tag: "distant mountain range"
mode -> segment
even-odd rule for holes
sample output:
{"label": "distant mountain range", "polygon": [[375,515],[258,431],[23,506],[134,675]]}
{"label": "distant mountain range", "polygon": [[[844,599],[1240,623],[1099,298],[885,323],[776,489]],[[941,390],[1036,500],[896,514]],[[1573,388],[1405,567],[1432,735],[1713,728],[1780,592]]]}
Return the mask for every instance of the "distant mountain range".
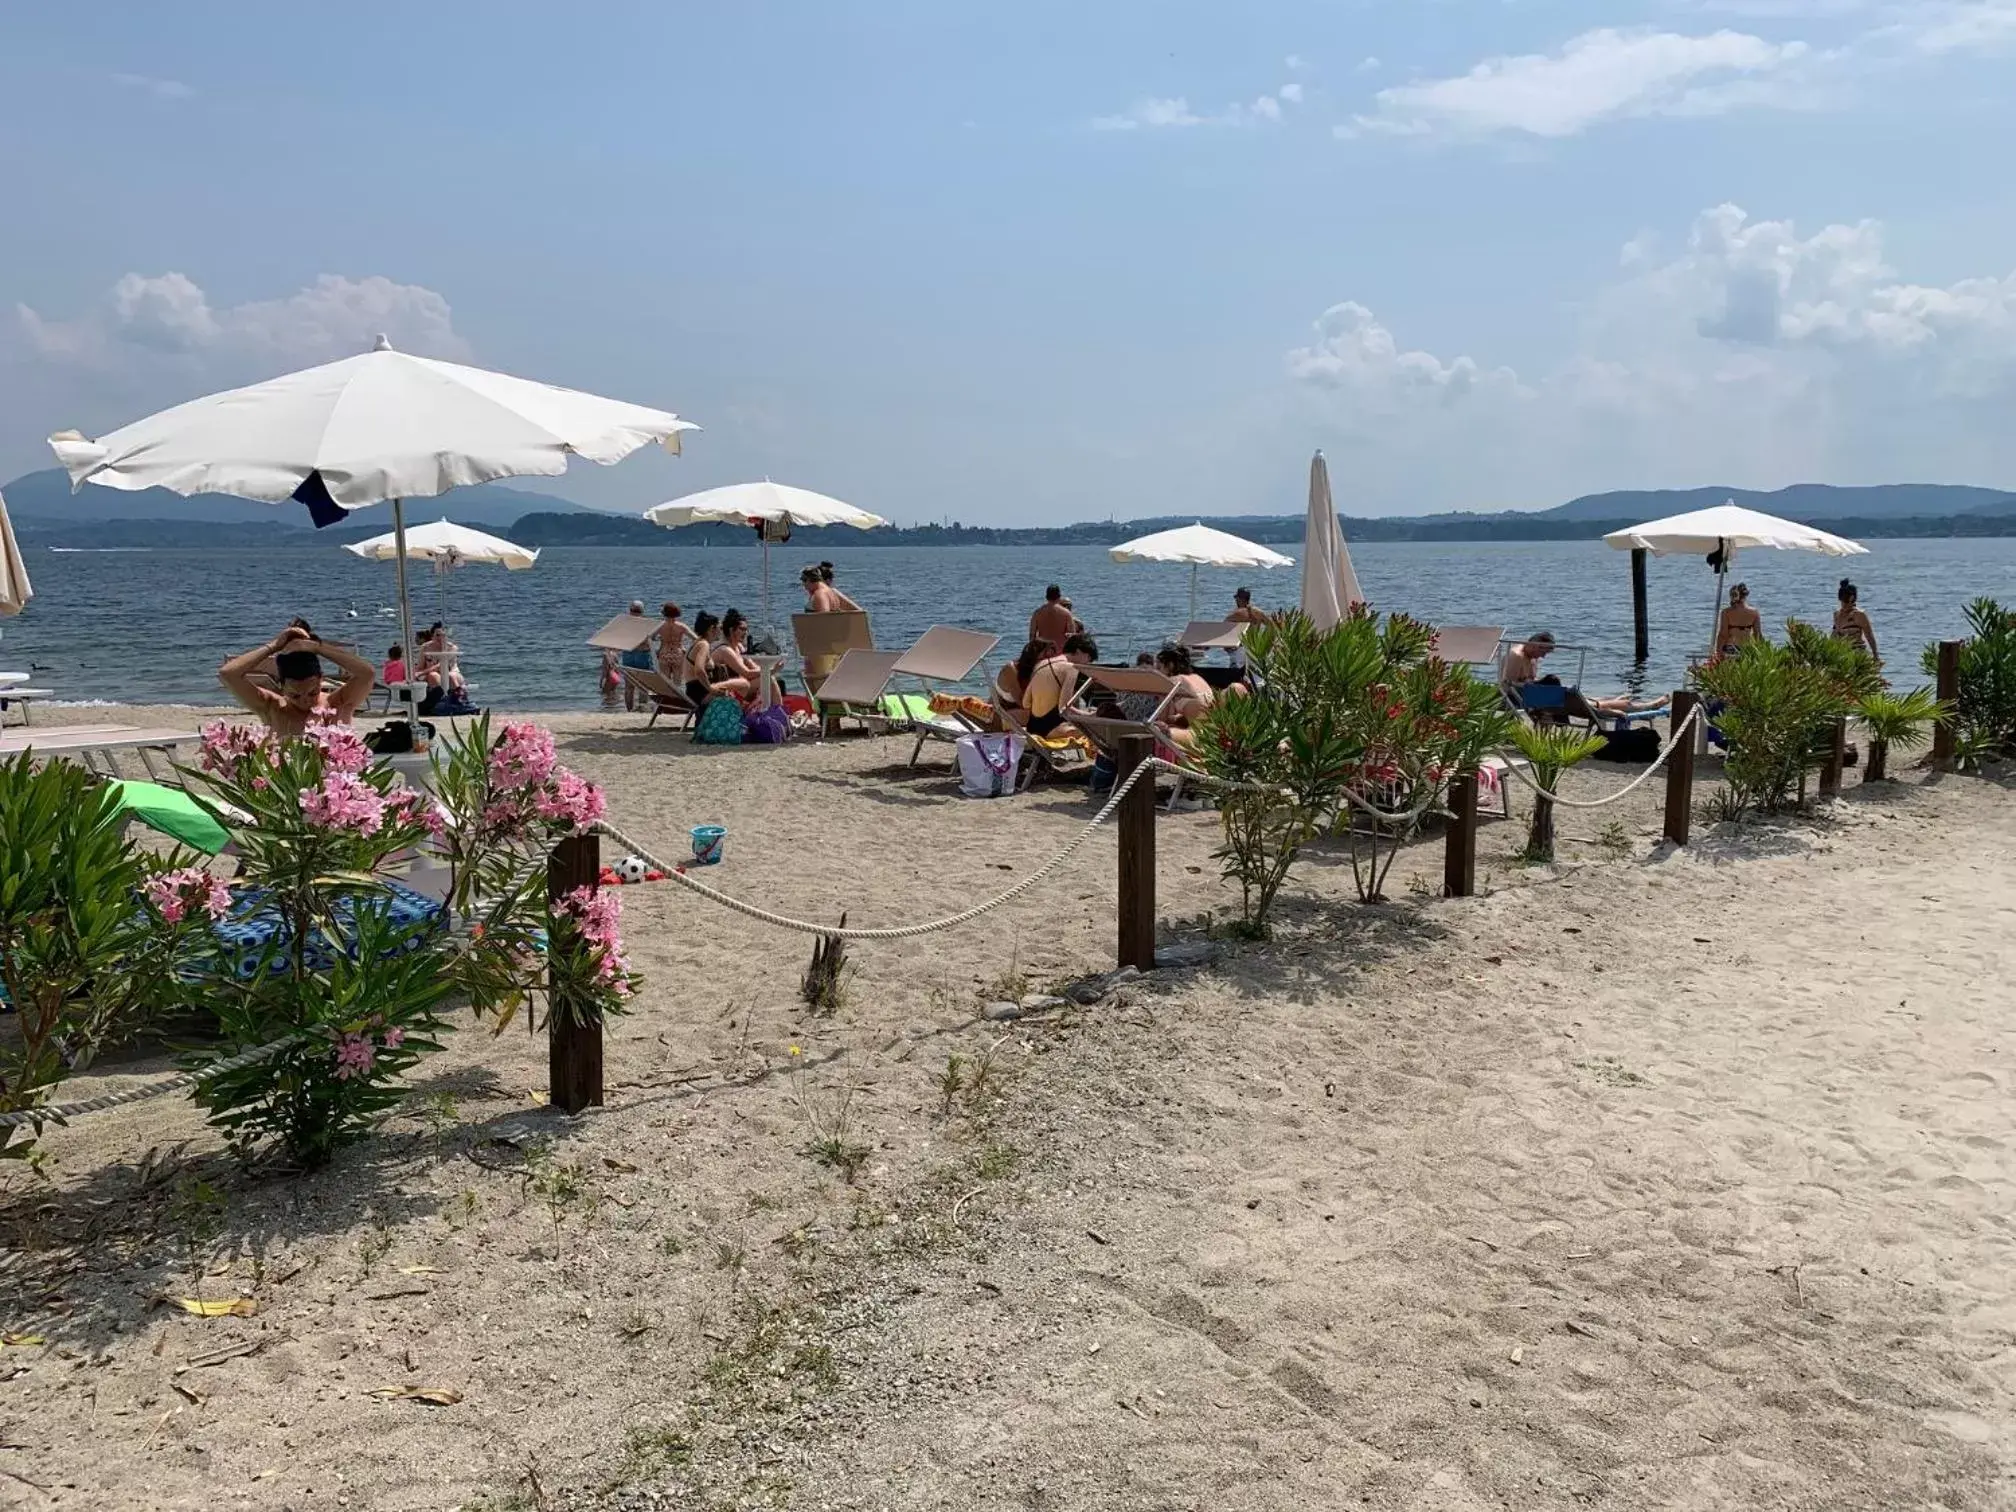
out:
{"label": "distant mountain range", "polygon": [[[145,521],[312,530],[305,506],[294,503],[268,504],[215,494],[181,496],[160,488],[128,492],[89,484],[73,494],[67,474],[56,468],[24,475],[0,487],[17,531],[99,527],[111,522]],[[495,482],[462,488],[443,498],[410,501],[405,511],[409,525],[448,516],[465,525],[499,531],[528,513],[595,513],[571,500]],[[338,530],[376,534],[392,528],[390,509],[374,506],[355,513]],[[153,544],[120,540],[104,544]]]}
{"label": "distant mountain range", "polygon": [[[1900,484],[1853,487],[1801,484],[1770,492],[1720,486],[1680,490],[1639,490],[1591,494],[1542,511],[1456,512],[1425,516],[1343,519],[1346,538],[1354,541],[1583,539],[1642,521],[1718,505],[1726,500],[1840,533],[1873,537],[2016,535],[2016,492],[1956,485]],[[26,475],[0,488],[20,537],[41,546],[255,547],[318,541],[341,544],[391,529],[390,511],[373,506],[338,526],[314,533],[302,505],[264,505],[214,494],[182,498],[159,489],[128,493],[90,485],[73,496],[65,473],[51,470]],[[658,547],[748,543],[750,532],[741,526],[687,527],[671,534],[637,516],[600,512],[554,496],[502,484],[486,484],[407,506],[409,525],[443,517],[501,533],[526,546]],[[817,548],[853,545],[1107,545],[1198,520],[1187,515],[1028,528],[932,524],[864,533],[845,527],[800,529],[793,544]],[[1303,538],[1301,511],[1289,515],[1206,517],[1202,522],[1264,544],[1297,543]]]}

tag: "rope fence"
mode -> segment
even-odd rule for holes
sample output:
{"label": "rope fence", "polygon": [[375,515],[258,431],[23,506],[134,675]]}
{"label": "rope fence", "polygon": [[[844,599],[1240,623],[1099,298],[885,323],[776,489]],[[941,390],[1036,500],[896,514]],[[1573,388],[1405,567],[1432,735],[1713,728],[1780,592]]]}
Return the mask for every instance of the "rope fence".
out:
{"label": "rope fence", "polygon": [[197,1087],[215,1078],[256,1065],[309,1036],[304,1031],[295,1033],[190,1072],[179,1074],[116,1093],[66,1104],[34,1107],[0,1115],[0,1129],[26,1125],[65,1124],[72,1118],[145,1101],[177,1091]]}
{"label": "rope fence", "polygon": [[1543,787],[1525,771],[1508,758],[1504,769],[1512,772],[1536,794],[1562,806],[1583,809],[1599,808],[1622,799],[1658,772],[1679,745],[1682,735],[1687,733],[1701,716],[1701,705],[1695,704],[1670,733],[1667,741],[1652,764],[1623,787],[1603,797],[1591,800],[1573,799]]}

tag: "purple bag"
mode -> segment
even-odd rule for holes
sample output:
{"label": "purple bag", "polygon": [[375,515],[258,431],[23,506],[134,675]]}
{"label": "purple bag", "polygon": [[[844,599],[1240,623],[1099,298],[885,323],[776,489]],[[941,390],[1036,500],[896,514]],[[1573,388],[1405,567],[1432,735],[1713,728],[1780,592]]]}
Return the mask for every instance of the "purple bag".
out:
{"label": "purple bag", "polygon": [[782,705],[772,706],[747,713],[744,718],[744,743],[781,744],[788,739],[790,732],[790,715]]}

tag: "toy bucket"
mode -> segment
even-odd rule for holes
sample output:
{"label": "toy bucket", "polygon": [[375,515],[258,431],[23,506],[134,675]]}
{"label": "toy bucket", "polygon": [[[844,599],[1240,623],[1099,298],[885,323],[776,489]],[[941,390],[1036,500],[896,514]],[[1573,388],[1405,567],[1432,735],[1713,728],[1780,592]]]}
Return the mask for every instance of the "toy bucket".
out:
{"label": "toy bucket", "polygon": [[721,863],[726,832],[724,827],[713,825],[695,826],[691,832],[691,846],[694,865],[712,865]]}

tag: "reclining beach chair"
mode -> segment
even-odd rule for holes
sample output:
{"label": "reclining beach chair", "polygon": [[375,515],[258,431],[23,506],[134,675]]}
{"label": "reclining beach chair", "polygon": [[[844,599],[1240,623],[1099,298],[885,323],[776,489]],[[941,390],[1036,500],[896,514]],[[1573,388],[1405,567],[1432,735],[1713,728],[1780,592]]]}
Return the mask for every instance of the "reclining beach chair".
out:
{"label": "reclining beach chair", "polygon": [[1485,666],[1496,667],[1505,633],[1504,626],[1443,626],[1438,628],[1431,644],[1432,654],[1448,665]]}
{"label": "reclining beach chair", "polygon": [[936,695],[944,688],[962,684],[999,643],[1000,636],[948,626],[932,626],[900,657],[893,668],[895,675],[915,679],[925,700],[924,708],[912,716],[912,726],[918,735],[909,764],[916,765],[925,741],[934,739],[955,744],[964,735],[985,732],[985,723],[955,708],[940,713],[931,707]]}
{"label": "reclining beach chair", "polygon": [[825,733],[836,733],[840,719],[853,718],[870,728],[888,728],[909,718],[909,707],[899,700],[890,708],[885,708],[886,691],[903,652],[853,648],[844,652],[830,670],[823,674],[814,688],[810,673],[806,675],[810,696]]}
{"label": "reclining beach chair", "polygon": [[[818,708],[822,686],[850,650],[874,651],[873,631],[866,613],[847,611],[832,613],[802,613],[791,616],[794,642],[799,656],[807,695]],[[836,710],[827,712],[822,720],[822,734],[837,734],[841,713]]]}
{"label": "reclining beach chair", "polygon": [[[176,746],[197,741],[196,732],[117,725],[81,725],[25,729],[16,727],[0,732],[0,759],[26,750],[38,757],[53,759],[73,758],[88,769],[116,779],[121,776],[116,763],[117,752],[136,752],[150,777],[158,781],[173,781],[172,762]],[[165,773],[157,768],[157,757],[171,769]]]}
{"label": "reclining beach chair", "polygon": [[646,697],[652,711],[646,727],[654,726],[661,716],[670,715],[683,720],[682,729],[692,728],[700,712],[683,690],[657,669],[618,667],[624,682]]}
{"label": "reclining beach chair", "polygon": [[[1086,735],[1101,754],[1117,764],[1120,738],[1127,735],[1146,735],[1155,741],[1157,749],[1166,757],[1172,754],[1175,745],[1164,717],[1181,686],[1157,669],[1145,667],[1108,667],[1095,665],[1081,668],[1081,679],[1066,710],[1066,718]],[[1101,715],[1097,710],[1096,697],[1103,692],[1117,703],[1133,705],[1133,712],[1124,716]],[[1183,795],[1185,780],[1179,773],[1167,804],[1172,811]]]}

